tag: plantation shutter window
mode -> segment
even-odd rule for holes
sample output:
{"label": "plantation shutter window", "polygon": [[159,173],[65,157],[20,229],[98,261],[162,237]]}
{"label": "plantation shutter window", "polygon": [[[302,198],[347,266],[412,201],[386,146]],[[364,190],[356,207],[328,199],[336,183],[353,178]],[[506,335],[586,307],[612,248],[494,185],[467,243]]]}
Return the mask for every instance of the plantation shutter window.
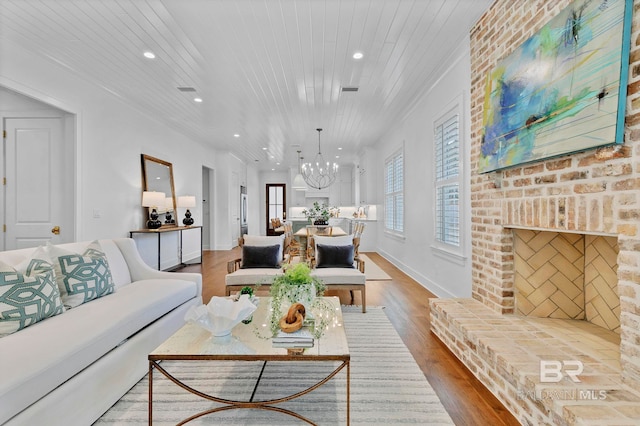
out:
{"label": "plantation shutter window", "polygon": [[460,243],[460,206],[459,202],[460,174],[460,122],[458,114],[453,114],[436,124],[434,134],[436,179],[435,180],[435,235],[438,242],[458,247]]}
{"label": "plantation shutter window", "polygon": [[385,230],[397,234],[402,234],[404,230],[404,186],[403,182],[404,176],[404,171],[403,150],[401,149],[385,161],[385,209]]}

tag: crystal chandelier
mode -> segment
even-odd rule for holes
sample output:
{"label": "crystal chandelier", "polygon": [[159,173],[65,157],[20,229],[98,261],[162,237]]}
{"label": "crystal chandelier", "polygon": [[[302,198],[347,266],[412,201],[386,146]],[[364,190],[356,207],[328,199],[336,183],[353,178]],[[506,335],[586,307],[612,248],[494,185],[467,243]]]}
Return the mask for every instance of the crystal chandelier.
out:
{"label": "crystal chandelier", "polygon": [[307,185],[318,190],[326,188],[335,182],[338,172],[338,164],[325,161],[322,155],[320,147],[320,134],[323,129],[318,127],[318,153],[313,162],[303,164],[301,170],[302,175]]}

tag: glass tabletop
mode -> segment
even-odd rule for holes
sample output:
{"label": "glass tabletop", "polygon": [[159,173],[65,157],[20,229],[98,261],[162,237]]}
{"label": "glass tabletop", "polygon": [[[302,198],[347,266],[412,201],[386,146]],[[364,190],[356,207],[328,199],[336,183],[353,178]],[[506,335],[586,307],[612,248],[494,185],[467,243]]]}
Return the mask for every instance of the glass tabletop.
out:
{"label": "glass tabletop", "polygon": [[241,323],[234,327],[230,335],[222,337],[215,337],[208,331],[193,323],[186,324],[157,348],[149,354],[149,360],[199,360],[203,359],[236,360],[344,360],[349,359],[349,351],[343,321],[339,298],[335,297],[327,297],[323,298],[327,305],[331,307],[331,312],[316,311],[315,315],[329,315],[329,321],[320,339],[314,339],[313,347],[306,348],[300,353],[294,354],[285,347],[273,347],[270,328],[271,299],[263,296],[259,301],[257,310],[253,314],[251,322],[247,324]]}

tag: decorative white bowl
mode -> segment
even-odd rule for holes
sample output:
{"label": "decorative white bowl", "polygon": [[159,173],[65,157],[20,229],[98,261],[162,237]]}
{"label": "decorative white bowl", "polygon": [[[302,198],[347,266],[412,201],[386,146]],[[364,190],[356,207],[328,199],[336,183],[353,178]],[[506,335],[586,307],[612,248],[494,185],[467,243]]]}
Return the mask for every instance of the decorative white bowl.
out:
{"label": "decorative white bowl", "polygon": [[185,315],[185,320],[196,324],[211,332],[213,336],[218,337],[230,335],[232,328],[251,315],[257,308],[255,304],[251,302],[248,295],[241,295],[237,301],[231,298],[219,297],[212,297],[208,304],[190,308]]}

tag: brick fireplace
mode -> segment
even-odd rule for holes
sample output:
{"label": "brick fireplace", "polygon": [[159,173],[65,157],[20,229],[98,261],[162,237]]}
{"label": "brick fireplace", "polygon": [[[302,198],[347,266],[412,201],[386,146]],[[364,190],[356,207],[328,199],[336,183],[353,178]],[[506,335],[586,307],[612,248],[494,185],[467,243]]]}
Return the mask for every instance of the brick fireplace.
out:
{"label": "brick fireplace", "polygon": [[[522,43],[568,4],[569,0],[497,0],[471,31],[471,135],[472,299],[434,300],[432,304],[432,329],[471,370],[522,422],[548,421],[571,425],[580,419],[614,418],[626,425],[640,420],[640,328],[640,0],[634,1],[625,137],[625,144],[580,153],[487,174],[478,174],[477,165],[480,151],[485,77],[496,62]],[[583,351],[571,354],[588,358],[593,368],[604,376],[593,377],[591,389],[608,389],[608,400],[575,405],[573,411],[557,401],[547,404],[540,400],[521,402],[516,394],[529,385],[539,391],[539,384],[528,383],[536,372],[517,370],[535,367],[535,359],[526,365],[518,361],[512,346],[518,345],[518,336],[529,336],[524,345],[535,345],[535,339],[551,337],[558,340],[545,341],[546,345],[561,344],[564,329],[597,337],[575,337],[576,342],[593,341],[591,348],[575,343]],[[569,255],[561,262],[552,256],[550,262],[541,261],[542,254],[532,253],[533,245],[543,251],[552,249]],[[592,263],[595,246],[599,246],[607,257]],[[610,408],[622,399],[627,401],[627,408]],[[515,247],[529,244],[524,257]],[[567,273],[564,277],[554,276],[559,269]],[[553,403],[561,414],[551,414]],[[508,340],[496,340],[506,333]],[[538,349],[528,346],[529,353]],[[575,268],[582,263],[584,270]],[[534,283],[526,282],[532,276]]]}

